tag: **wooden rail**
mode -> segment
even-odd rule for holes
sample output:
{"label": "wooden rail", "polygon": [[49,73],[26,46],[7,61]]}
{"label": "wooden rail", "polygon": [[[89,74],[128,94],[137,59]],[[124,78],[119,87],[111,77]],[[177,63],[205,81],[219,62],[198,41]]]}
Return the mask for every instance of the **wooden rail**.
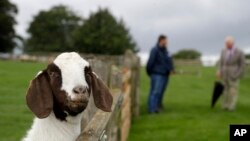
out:
{"label": "wooden rail", "polygon": [[85,127],[80,135],[76,141],[117,141],[119,138],[119,133],[118,135],[119,129],[119,124],[120,120],[119,118],[122,102],[123,97],[120,90],[116,92],[113,92],[113,99],[114,101],[112,107],[112,112],[104,112],[100,110],[97,110],[97,111],[86,127]]}

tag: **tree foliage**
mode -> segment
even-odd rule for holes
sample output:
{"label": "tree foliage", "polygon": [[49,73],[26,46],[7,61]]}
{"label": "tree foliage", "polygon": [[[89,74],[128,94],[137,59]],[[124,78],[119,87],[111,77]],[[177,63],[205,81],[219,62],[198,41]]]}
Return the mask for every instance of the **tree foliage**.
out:
{"label": "tree foliage", "polygon": [[136,45],[129,33],[129,31],[122,20],[118,21],[115,18],[107,9],[100,9],[96,13],[92,13],[88,19],[83,20],[73,12],[64,6],[56,6],[47,11],[42,11],[36,16],[35,16],[28,29],[28,33],[30,34],[30,38],[26,41],[25,50],[27,52],[54,52],[71,51],[75,51],[87,53],[104,54],[123,54],[125,50],[130,49],[133,51],[137,51]]}
{"label": "tree foliage", "polygon": [[199,59],[201,57],[201,53],[195,50],[191,49],[184,49],[179,51],[173,55],[173,58],[178,59]]}
{"label": "tree foliage", "polygon": [[8,52],[12,50],[15,46],[16,45],[14,40],[17,36],[14,29],[14,26],[16,23],[14,16],[16,15],[18,11],[16,5],[15,5],[8,0],[1,0],[0,3],[0,43],[1,47],[0,48],[0,52]]}
{"label": "tree foliage", "polygon": [[28,52],[55,52],[70,51],[74,50],[73,42],[73,38],[72,36],[74,31],[78,28],[81,21],[81,18],[75,14],[75,13],[65,6],[61,5],[53,7],[50,10],[46,11],[40,11],[38,15],[35,16],[28,29],[28,33],[30,34],[30,38],[27,41],[25,45],[25,51]]}
{"label": "tree foliage", "polygon": [[118,21],[115,18],[108,10],[109,9],[99,9],[99,11],[95,13],[92,13],[88,19],[84,21],[84,23],[80,28],[75,34],[74,38],[75,40],[74,44],[78,49],[81,52],[89,53],[102,54],[122,54],[126,51],[124,50],[130,49],[133,51],[137,51],[136,45],[129,33],[129,31],[125,26],[124,22],[122,20]]}
{"label": "tree foliage", "polygon": [[247,54],[244,56],[248,59],[250,59],[250,54]]}

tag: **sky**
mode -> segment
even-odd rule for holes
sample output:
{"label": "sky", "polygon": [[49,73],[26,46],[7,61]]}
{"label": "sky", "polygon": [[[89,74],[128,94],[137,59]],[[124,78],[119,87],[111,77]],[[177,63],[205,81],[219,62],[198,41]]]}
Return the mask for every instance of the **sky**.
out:
{"label": "sky", "polygon": [[224,40],[226,36],[230,35],[234,37],[237,45],[245,51],[250,53],[250,1],[246,0],[122,0],[124,1],[118,0],[10,0],[18,6],[19,12],[17,16],[17,22],[16,29],[17,33],[24,37],[28,36],[26,30],[35,15],[37,15],[40,10],[47,10],[52,7],[60,4],[67,5],[71,9],[84,18],[88,18],[89,14],[98,10],[99,7],[108,8],[117,19],[123,19],[132,36],[140,49],[140,54],[146,56],[150,50],[156,43],[159,34],[164,34],[168,36],[169,42],[168,48],[170,52],[174,53],[181,49],[186,48],[196,49],[204,55],[218,55],[220,51],[224,46]]}

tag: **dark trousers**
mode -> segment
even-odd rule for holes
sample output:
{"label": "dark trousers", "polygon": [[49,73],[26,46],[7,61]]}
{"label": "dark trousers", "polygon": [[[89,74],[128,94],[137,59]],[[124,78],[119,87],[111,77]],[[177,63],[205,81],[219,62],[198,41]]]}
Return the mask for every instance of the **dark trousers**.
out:
{"label": "dark trousers", "polygon": [[148,102],[148,110],[150,113],[157,112],[158,109],[162,107],[163,98],[164,94],[168,81],[168,76],[164,75],[155,74],[151,74],[151,85],[149,97]]}

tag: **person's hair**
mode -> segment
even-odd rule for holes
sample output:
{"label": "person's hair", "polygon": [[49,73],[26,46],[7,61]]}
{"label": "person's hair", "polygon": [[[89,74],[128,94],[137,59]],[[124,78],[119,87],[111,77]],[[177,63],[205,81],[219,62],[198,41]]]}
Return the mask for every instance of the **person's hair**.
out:
{"label": "person's hair", "polygon": [[228,36],[225,38],[225,42],[229,42],[234,43],[234,38],[232,36]]}
{"label": "person's hair", "polygon": [[158,42],[159,44],[161,40],[167,39],[167,36],[166,36],[162,34],[158,37]]}

